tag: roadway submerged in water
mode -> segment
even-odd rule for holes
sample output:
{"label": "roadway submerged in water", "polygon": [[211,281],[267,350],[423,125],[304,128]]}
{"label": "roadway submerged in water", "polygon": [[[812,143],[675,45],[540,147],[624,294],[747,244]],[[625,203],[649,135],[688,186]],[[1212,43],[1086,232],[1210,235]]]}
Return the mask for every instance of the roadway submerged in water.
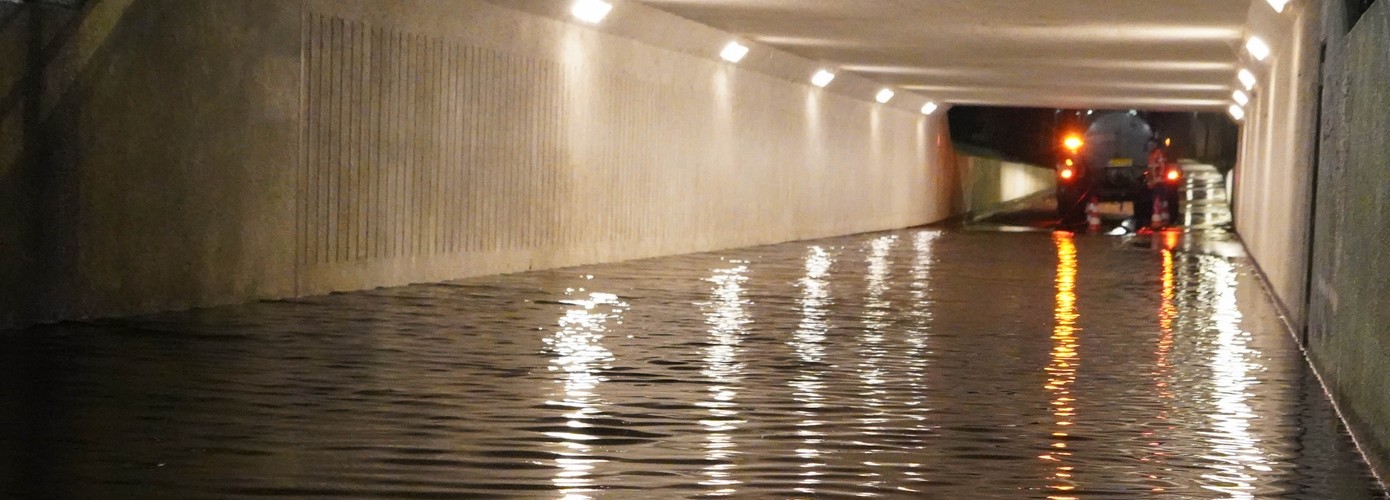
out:
{"label": "roadway submerged in water", "polygon": [[1203,251],[1200,235],[1119,238],[1044,232],[1015,234],[935,228],[891,232],[89,324],[71,324],[0,335],[0,369],[7,383],[0,405],[0,496],[163,497],[676,498],[727,495],[768,498],[853,496],[966,498],[1187,497],[1377,498],[1382,496],[1245,257]]}

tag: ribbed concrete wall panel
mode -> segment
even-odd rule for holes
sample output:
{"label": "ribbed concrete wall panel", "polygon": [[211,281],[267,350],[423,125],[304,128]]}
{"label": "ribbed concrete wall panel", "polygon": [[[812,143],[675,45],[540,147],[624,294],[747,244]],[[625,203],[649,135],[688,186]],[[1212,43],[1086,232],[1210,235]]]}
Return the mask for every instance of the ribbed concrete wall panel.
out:
{"label": "ribbed concrete wall panel", "polygon": [[[1382,474],[1390,474],[1390,393],[1385,390],[1390,380],[1390,310],[1385,307],[1390,285],[1383,271],[1390,266],[1390,183],[1385,172],[1390,160],[1390,94],[1384,79],[1390,68],[1385,49],[1390,46],[1390,5],[1378,1],[1345,36],[1338,25],[1331,28],[1326,79],[1328,114],[1322,168],[1318,171],[1317,218],[1312,279],[1311,321],[1308,342],[1310,354],[1374,464]],[[1333,22],[1342,20],[1346,14],[1331,8]]]}
{"label": "ribbed concrete wall panel", "polygon": [[[5,103],[0,112],[0,325],[178,309],[716,249],[909,226],[943,219],[964,209],[943,117],[916,114],[907,95],[893,105],[874,104],[869,82],[846,73],[833,89],[818,89],[784,71],[814,62],[762,51],[740,66],[717,59],[717,50],[731,35],[634,4],[623,8],[628,22],[681,35],[636,40],[547,13],[551,3],[452,0],[103,0],[77,16],[38,6],[15,7],[53,15],[17,17],[0,30],[0,68],[24,68],[22,75],[0,74]],[[47,65],[27,60],[33,41],[43,42]]]}
{"label": "ribbed concrete wall panel", "polygon": [[[305,147],[299,215],[302,293],[453,278],[477,274],[694,251],[905,226],[944,218],[951,213],[932,209],[926,137],[936,125],[918,114],[834,94],[727,64],[593,32],[585,28],[479,2],[460,2],[420,18],[421,9],[372,10],[357,2],[311,3],[305,18]],[[475,29],[448,30],[449,15]],[[524,41],[497,36],[509,32],[528,33]]]}

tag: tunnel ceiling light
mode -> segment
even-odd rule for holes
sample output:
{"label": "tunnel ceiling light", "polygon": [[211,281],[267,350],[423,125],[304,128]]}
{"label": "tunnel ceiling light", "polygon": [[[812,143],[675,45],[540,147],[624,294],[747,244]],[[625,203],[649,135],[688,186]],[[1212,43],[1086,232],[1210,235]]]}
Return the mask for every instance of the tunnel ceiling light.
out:
{"label": "tunnel ceiling light", "polygon": [[877,102],[885,104],[892,100],[896,93],[893,90],[885,88],[878,92],[876,96]]}
{"label": "tunnel ceiling light", "polygon": [[1233,94],[1233,98],[1241,107],[1248,105],[1250,100],[1249,95],[1245,92],[1240,90],[1236,90]]}
{"label": "tunnel ceiling light", "polygon": [[932,115],[940,107],[934,102],[928,102],[921,108],[921,112],[926,115]]}
{"label": "tunnel ceiling light", "polygon": [[1270,6],[1277,12],[1282,13],[1289,2],[1289,0],[1267,0]]}
{"label": "tunnel ceiling light", "polygon": [[1258,37],[1251,37],[1247,42],[1245,47],[1250,54],[1258,61],[1262,61],[1268,58],[1271,53],[1271,49],[1267,43]]}
{"label": "tunnel ceiling light", "polygon": [[815,86],[824,88],[829,85],[835,78],[836,74],[825,69],[821,69],[816,72],[811,81]]}
{"label": "tunnel ceiling light", "polygon": [[1247,69],[1241,69],[1237,76],[1240,82],[1247,91],[1252,90],[1257,85],[1257,80],[1254,74]]}
{"label": "tunnel ceiling light", "polygon": [[592,24],[596,24],[602,21],[609,13],[612,9],[612,4],[602,0],[578,0],[572,6],[571,13],[577,18],[585,22]]}
{"label": "tunnel ceiling light", "polygon": [[744,59],[751,49],[737,41],[730,41],[720,53],[721,58],[732,63],[737,63]]}
{"label": "tunnel ceiling light", "polygon": [[1243,120],[1245,116],[1245,111],[1241,106],[1232,104],[1228,109],[1228,112],[1232,118],[1238,121]]}

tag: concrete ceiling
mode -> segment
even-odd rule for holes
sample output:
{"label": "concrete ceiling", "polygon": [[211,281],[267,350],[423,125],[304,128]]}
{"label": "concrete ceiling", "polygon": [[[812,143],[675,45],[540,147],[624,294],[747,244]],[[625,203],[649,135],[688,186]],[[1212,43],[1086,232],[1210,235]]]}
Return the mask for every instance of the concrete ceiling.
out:
{"label": "concrete ceiling", "polygon": [[930,98],[948,103],[1069,108],[1136,108],[1160,110],[1219,110],[1228,105],[1251,0],[640,0],[647,5],[684,17]]}

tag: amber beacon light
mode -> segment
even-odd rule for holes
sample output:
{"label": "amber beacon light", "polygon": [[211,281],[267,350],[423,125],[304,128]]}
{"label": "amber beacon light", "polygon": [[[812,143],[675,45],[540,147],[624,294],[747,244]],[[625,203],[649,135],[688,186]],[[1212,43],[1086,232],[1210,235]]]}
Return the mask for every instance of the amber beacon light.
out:
{"label": "amber beacon light", "polygon": [[1084,145],[1084,141],[1079,135],[1068,135],[1063,141],[1063,146],[1070,151],[1075,152],[1082,148]]}

